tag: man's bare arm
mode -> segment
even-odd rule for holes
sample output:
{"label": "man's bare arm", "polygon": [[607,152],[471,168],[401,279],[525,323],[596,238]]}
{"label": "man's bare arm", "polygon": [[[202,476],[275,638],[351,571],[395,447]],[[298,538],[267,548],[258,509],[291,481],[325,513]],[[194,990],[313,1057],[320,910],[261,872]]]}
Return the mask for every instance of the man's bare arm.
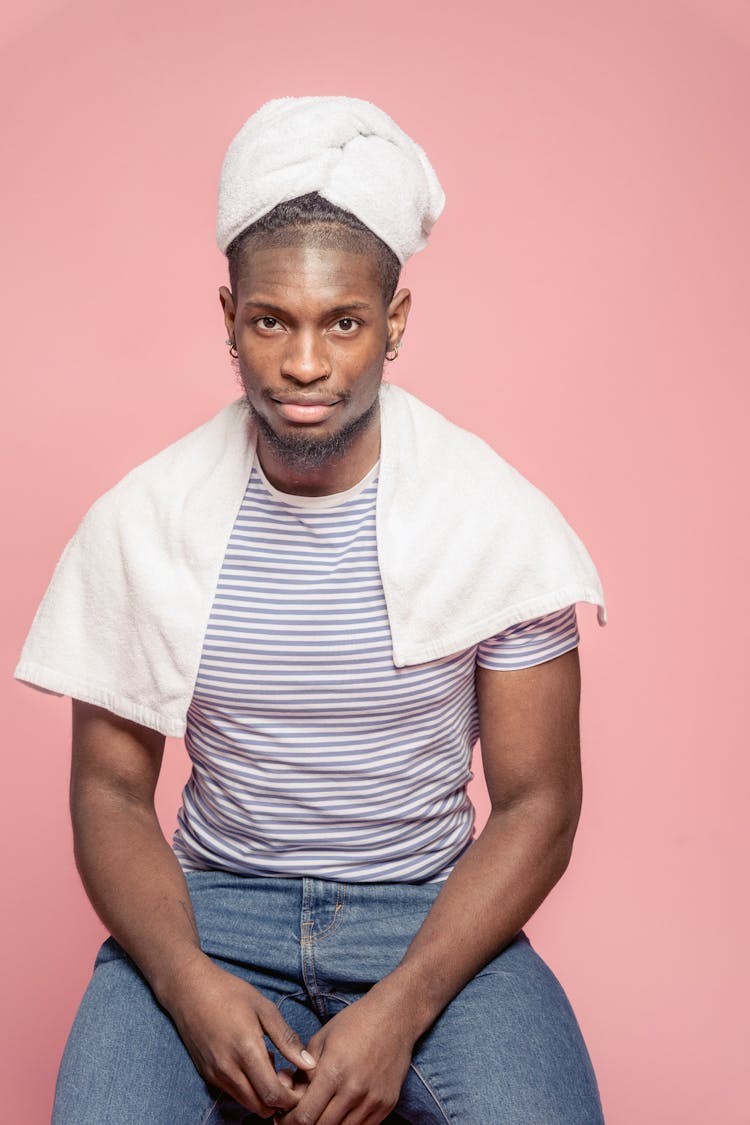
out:
{"label": "man's bare arm", "polygon": [[482,832],[453,870],[394,976],[414,1015],[416,1030],[423,1033],[457,992],[514,938],[559,880],[569,863],[580,813],[582,794],[579,723],[580,671],[578,649],[530,668],[501,672],[477,668],[482,760],[492,810]]}
{"label": "man's bare arm", "polygon": [[581,807],[579,720],[580,672],[577,649],[531,668],[500,672],[476,669],[484,772],[491,801],[491,813],[481,834],[464,854],[441,889],[399,966],[361,999],[336,1016],[313,1037],[307,1047],[319,1062],[300,1105],[282,1118],[284,1125],[300,1125],[324,1117],[326,1125],[347,1121],[357,1125],[376,1125],[395,1104],[416,1042],[460,989],[514,938],[560,878],[568,864]]}
{"label": "man's bare arm", "polygon": [[191,900],[182,870],[158,823],[153,801],[165,743],[164,736],[89,704],[73,700],[73,741],[70,797],[76,861],[86,892],[104,924],[141,970],[161,1004],[167,1009],[201,1074],[255,1112],[265,1115],[274,1107],[291,1108],[299,1098],[271,1067],[263,1039],[264,1031],[294,1065],[304,1069],[309,1064],[302,1055],[303,1046],[273,1004],[252,987],[214,964],[201,950]]}
{"label": "man's bare arm", "polygon": [[165,1002],[184,971],[202,956],[194,917],[185,880],[175,856],[162,833],[154,810],[154,795],[162,761],[165,739],[161,734],[118,717],[98,707],[74,700],[70,799],[76,863],[89,899],[105,925],[140,967],[160,1001]]}

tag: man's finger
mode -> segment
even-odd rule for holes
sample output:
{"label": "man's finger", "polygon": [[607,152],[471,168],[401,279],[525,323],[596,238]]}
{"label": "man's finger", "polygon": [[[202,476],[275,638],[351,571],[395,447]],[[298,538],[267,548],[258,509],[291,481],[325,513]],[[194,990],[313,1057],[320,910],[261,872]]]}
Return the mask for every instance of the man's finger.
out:
{"label": "man's finger", "polygon": [[259,1016],[264,1032],[286,1059],[302,1070],[307,1071],[315,1067],[317,1061],[305,1048],[297,1033],[288,1025],[274,1005],[269,1005]]}
{"label": "man's finger", "polygon": [[322,1073],[311,1078],[310,1086],[303,1094],[297,1107],[284,1115],[278,1115],[282,1125],[299,1125],[300,1121],[313,1121],[317,1123],[326,1114],[330,1115],[325,1120],[341,1121],[351,1106],[351,1100],[337,1094],[337,1083],[329,1076]]}
{"label": "man's finger", "polygon": [[240,1096],[233,1090],[228,1090],[242,1104],[261,1116],[269,1116],[276,1110],[288,1111],[295,1107],[300,1099],[300,1094],[280,1079],[262,1041],[249,1043],[241,1053],[238,1063],[240,1074],[236,1076],[236,1085]]}

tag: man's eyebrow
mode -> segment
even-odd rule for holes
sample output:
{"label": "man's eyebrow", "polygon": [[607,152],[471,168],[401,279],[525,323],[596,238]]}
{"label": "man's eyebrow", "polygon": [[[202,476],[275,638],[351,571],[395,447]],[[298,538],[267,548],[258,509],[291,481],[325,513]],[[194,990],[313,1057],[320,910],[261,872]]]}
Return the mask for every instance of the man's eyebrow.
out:
{"label": "man's eyebrow", "polygon": [[[330,316],[354,310],[368,311],[373,307],[369,303],[357,300],[337,305],[329,309],[324,310],[324,316]],[[255,307],[267,310],[281,318],[288,315],[288,311],[261,298],[251,298],[244,303],[244,308],[250,308]]]}
{"label": "man's eyebrow", "polygon": [[327,310],[330,315],[351,310],[358,310],[363,311],[368,310],[372,307],[369,303],[360,301],[352,301],[335,307],[329,310]]}

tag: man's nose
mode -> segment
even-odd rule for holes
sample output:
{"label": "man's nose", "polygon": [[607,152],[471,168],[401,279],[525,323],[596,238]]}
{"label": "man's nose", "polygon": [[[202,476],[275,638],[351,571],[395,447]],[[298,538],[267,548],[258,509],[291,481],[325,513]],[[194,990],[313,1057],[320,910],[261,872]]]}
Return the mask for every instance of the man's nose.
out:
{"label": "man's nose", "polygon": [[317,333],[309,332],[297,332],[290,335],[289,344],[282,361],[281,374],[297,382],[306,384],[330,376],[332,368],[327,349],[323,341]]}

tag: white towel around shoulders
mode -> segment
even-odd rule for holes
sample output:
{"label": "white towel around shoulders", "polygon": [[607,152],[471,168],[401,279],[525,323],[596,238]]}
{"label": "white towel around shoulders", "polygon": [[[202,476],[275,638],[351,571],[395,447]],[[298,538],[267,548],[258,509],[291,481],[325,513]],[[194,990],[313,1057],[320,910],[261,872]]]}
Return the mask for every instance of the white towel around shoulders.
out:
{"label": "white towel around shoulders", "polygon": [[[199,664],[203,639],[226,547],[255,457],[255,432],[243,397],[225,406],[214,417],[132,470],[91,506],[63,552],[28,633],[14,677],[40,689],[90,702],[169,736],[183,736]],[[600,580],[587,549],[550,499],[478,437],[460,428],[402,388],[383,383],[381,394],[381,461],[376,513],[378,554],[396,667],[423,663],[460,651],[510,626],[579,601],[596,604],[599,624],[606,624],[606,609]]]}

